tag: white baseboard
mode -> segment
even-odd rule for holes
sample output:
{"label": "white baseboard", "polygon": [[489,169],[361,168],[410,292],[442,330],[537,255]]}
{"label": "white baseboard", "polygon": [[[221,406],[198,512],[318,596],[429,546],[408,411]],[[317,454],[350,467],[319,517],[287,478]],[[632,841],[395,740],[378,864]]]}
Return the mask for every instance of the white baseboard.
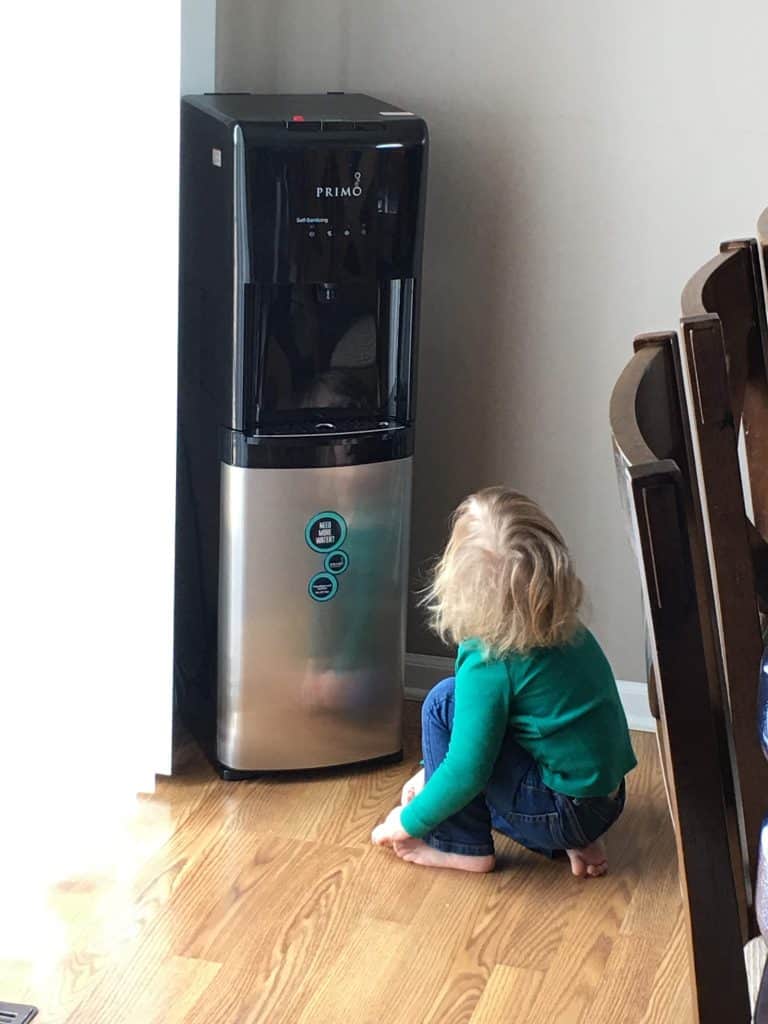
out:
{"label": "white baseboard", "polygon": [[[435,684],[441,680],[452,675],[454,671],[454,661],[449,658],[416,654],[406,654],[405,665],[405,695],[407,699],[421,701]],[[656,726],[649,706],[646,685],[641,682],[617,680],[617,686],[630,729],[645,732],[655,732]]]}
{"label": "white baseboard", "polygon": [[455,663],[452,658],[406,653],[405,660],[405,693],[406,699],[422,701],[427,693],[437,682],[454,674]]}
{"label": "white baseboard", "polygon": [[648,700],[648,692],[646,683],[634,681],[617,680],[617,686],[630,729],[637,731],[650,732],[656,732],[656,722],[652,715]]}

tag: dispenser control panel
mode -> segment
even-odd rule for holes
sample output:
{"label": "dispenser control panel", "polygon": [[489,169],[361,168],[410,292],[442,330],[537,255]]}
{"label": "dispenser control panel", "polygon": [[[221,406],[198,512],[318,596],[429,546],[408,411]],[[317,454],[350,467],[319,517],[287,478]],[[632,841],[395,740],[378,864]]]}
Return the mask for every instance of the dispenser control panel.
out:
{"label": "dispenser control panel", "polygon": [[270,244],[255,246],[251,254],[252,281],[260,283],[292,283],[302,281],[341,281],[379,274],[394,277],[410,277],[414,263],[419,212],[419,187],[422,174],[423,144],[412,142],[390,142],[361,145],[320,142],[303,138],[303,144],[247,149],[247,201],[253,239],[270,239]]}

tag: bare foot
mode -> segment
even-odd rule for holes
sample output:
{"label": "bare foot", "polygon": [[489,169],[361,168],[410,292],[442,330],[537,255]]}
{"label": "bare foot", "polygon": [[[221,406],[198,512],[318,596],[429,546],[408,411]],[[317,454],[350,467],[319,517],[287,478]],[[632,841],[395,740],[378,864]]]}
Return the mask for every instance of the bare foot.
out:
{"label": "bare foot", "polygon": [[413,800],[422,790],[425,784],[425,771],[423,767],[422,769],[409,779],[402,788],[401,797],[401,805],[405,806]]}
{"label": "bare foot", "polygon": [[422,839],[410,838],[405,840],[394,840],[393,848],[398,857],[409,862],[429,867],[448,868],[478,873],[486,873],[492,871],[495,865],[495,859],[494,855],[480,856],[470,856],[444,852],[435,849],[427,844]]}
{"label": "bare foot", "polygon": [[570,860],[573,875],[577,877],[599,877],[605,875],[608,869],[606,849],[602,841],[598,839],[584,848],[578,849],[570,849],[566,851]]}

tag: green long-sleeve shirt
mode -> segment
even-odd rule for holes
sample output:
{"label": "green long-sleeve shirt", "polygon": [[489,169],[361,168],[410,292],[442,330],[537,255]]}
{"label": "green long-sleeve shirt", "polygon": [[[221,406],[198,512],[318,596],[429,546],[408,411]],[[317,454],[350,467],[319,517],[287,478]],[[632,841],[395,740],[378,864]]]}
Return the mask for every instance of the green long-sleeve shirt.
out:
{"label": "green long-sleeve shirt", "polygon": [[421,837],[469,803],[487,786],[507,731],[539,764],[543,782],[555,791],[574,797],[604,796],[616,790],[625,774],[636,765],[626,720],[611,667],[592,633],[584,628],[573,642],[557,647],[536,649],[526,654],[512,654],[502,659],[487,658],[479,641],[468,641],[460,646],[457,656],[453,723],[448,752],[420,794],[401,813],[401,823],[410,836]]}

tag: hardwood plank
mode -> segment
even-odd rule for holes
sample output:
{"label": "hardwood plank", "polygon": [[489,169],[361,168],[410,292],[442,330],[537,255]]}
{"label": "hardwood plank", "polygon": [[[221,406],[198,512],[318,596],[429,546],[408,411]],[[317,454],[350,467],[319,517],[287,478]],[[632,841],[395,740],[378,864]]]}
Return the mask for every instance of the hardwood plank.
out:
{"label": "hardwood plank", "polygon": [[197,879],[203,877],[209,881],[211,899],[229,882],[231,858],[236,856],[240,848],[251,847],[248,834],[238,837],[219,829],[214,834],[203,833],[204,845],[191,860],[174,861],[168,870],[161,863],[161,875],[157,881],[163,898],[157,901],[155,884],[150,885],[151,912],[144,914],[147,897],[146,889],[138,891],[135,903],[138,918],[137,933],[129,945],[114,950],[108,968],[67,1019],[68,1024],[91,1024],[95,1021],[110,1020],[120,1012],[121,1007],[134,1001],[142,991],[156,964],[177,952],[185,952],[174,948],[175,929],[188,930],[194,927],[199,909],[199,901],[186,895]]}
{"label": "hardwood plank", "polygon": [[220,969],[220,965],[202,960],[180,957],[171,957],[160,965],[132,1008],[125,1011],[122,1017],[126,1024],[183,1024],[188,1014],[206,990]]}
{"label": "hardwood plank", "polygon": [[680,897],[680,889],[674,836],[670,827],[666,825],[658,829],[650,846],[644,868],[644,883],[636,886],[621,929],[622,934],[654,940],[658,944],[669,941],[676,923],[676,917],[670,913],[670,909]]}
{"label": "hardwood plank", "polygon": [[316,1024],[321,1021],[325,1024],[380,1024],[382,1005],[393,1004],[400,1007],[403,1020],[412,1019],[408,1014],[408,992],[403,990],[401,979],[407,975],[409,962],[414,956],[418,947],[409,931],[395,922],[364,920],[353,930],[348,940],[341,948],[330,970],[312,991],[296,1020],[296,1024]]}
{"label": "hardwood plank", "polygon": [[672,936],[662,955],[654,977],[648,1007],[638,1024],[694,1024],[692,988],[690,966],[688,961],[685,918],[681,901]]}
{"label": "hardwood plank", "polygon": [[[182,775],[163,781],[154,796],[145,800],[112,873],[65,878],[49,891],[39,946],[30,956],[0,964],[1,995],[41,1006],[41,1024],[135,1024],[131,1013],[179,1024],[207,1024],[215,1018],[238,1024],[295,1024],[299,1021],[443,1024],[483,1024],[484,1020],[552,1021],[588,1018],[606,983],[629,1008],[640,1005],[644,982],[622,975],[623,949],[639,936],[641,978],[654,977],[643,1024],[685,1024],[688,973],[682,932],[669,926],[680,915],[673,846],[653,736],[633,736],[641,767],[630,776],[627,811],[609,837],[610,876],[595,883],[573,879],[564,860],[547,861],[499,837],[499,871],[485,877],[415,867],[368,843],[368,833],[414,768],[415,748],[403,764],[348,775],[231,784],[220,781],[194,748],[186,749]],[[656,961],[643,966],[648,945],[656,936]],[[311,838],[296,836],[295,814]]]}
{"label": "hardwood plank", "polygon": [[525,1018],[526,1024],[553,1024],[561,1022],[571,1024],[589,1020],[589,1008],[598,990],[618,932],[618,925],[611,907],[601,928],[592,922],[586,928],[584,916],[575,920],[550,964],[538,998]]}
{"label": "hardwood plank", "polygon": [[[574,912],[567,922],[556,951],[546,964],[546,978],[540,994],[526,1020],[526,1024],[585,1021],[592,1024],[591,1006],[603,982],[603,977],[622,931],[638,886],[644,885],[645,866],[658,835],[643,827],[647,809],[633,804],[630,793],[626,810],[607,838],[610,867],[609,874],[598,881],[571,879],[577,893]],[[673,906],[679,901],[679,894],[675,893]]]}
{"label": "hardwood plank", "polygon": [[413,868],[421,874],[433,877],[433,885],[415,914],[410,927],[413,953],[404,985],[402,1005],[382,1007],[382,1024],[398,1024],[404,1020],[418,1021],[422,1024],[454,1024],[468,1020],[478,1002],[497,957],[498,946],[506,939],[506,918],[507,902],[499,888],[500,875],[473,875],[427,868]]}
{"label": "hardwood plank", "polygon": [[435,884],[439,883],[440,873],[433,871],[416,871],[412,865],[400,860],[389,852],[369,844],[362,853],[359,870],[353,879],[348,896],[350,902],[362,907],[366,916],[381,920],[392,921],[407,925],[411,923]]}
{"label": "hardwood plank", "polygon": [[[173,945],[179,953],[208,959],[253,960],[253,956],[279,938],[273,932],[302,928],[303,921],[310,919],[315,929],[322,930],[346,904],[343,896],[363,852],[357,850],[313,843],[299,843],[270,834],[255,844],[249,843],[241,856],[231,855],[226,879],[218,875],[218,884],[211,880],[217,868],[204,866],[199,875],[191,879],[180,894],[180,900],[196,904],[183,927],[176,929]],[[239,935],[237,943],[233,945],[232,935]]]}
{"label": "hardwood plank", "polygon": [[[376,1007],[376,1019],[383,1024],[400,1024],[404,1019],[426,1023],[440,987],[446,976],[456,970],[456,954],[462,943],[462,927],[475,901],[474,894],[482,890],[482,883],[489,879],[452,872],[440,872],[433,869],[419,869],[398,860],[387,850],[371,849],[372,858],[360,862],[361,871],[368,869],[376,872],[376,877],[387,878],[395,869],[403,882],[397,897],[400,908],[397,921],[368,920],[369,908],[366,904],[358,925],[364,929],[377,929],[380,923],[386,923],[390,934],[401,934],[403,941],[390,947],[386,959],[395,965],[396,973],[391,975],[388,966],[382,965],[397,997],[380,1001]],[[334,946],[332,951],[324,951],[325,960],[305,982],[299,994],[299,1004],[303,1004],[315,985],[336,962],[341,962],[346,983],[354,987],[364,987],[360,964]],[[324,1020],[323,1013],[333,1013],[329,1003],[317,1019]],[[410,923],[405,923],[406,911],[410,906]],[[287,1015],[286,1023],[294,1019]]]}
{"label": "hardwood plank", "polygon": [[372,826],[389,810],[399,803],[404,774],[401,765],[393,765],[374,771],[366,770],[353,777],[344,780],[344,784],[337,787],[324,815],[319,815],[310,820],[298,819],[297,824],[305,833],[308,838],[345,845],[369,845]]}
{"label": "hardwood plank", "polygon": [[[133,955],[146,920],[155,914],[161,902],[156,891],[149,895],[143,891],[147,872],[157,870],[168,850],[186,849],[189,857],[198,837],[195,829],[188,825],[178,832],[169,820],[164,802],[139,800],[132,819],[107,839],[111,845],[112,865],[108,867],[107,848],[99,847],[98,868],[94,873],[87,855],[88,873],[63,878],[53,885],[33,891],[34,927],[36,938],[36,957],[30,969],[25,1001],[40,1006],[40,1024],[56,1024],[67,1019],[116,965]],[[221,827],[221,816],[211,822],[207,838],[211,838]],[[178,817],[186,820],[186,811]]]}
{"label": "hardwood plank", "polygon": [[468,1024],[498,1024],[502,1021],[520,1020],[531,1008],[540,990],[544,977],[541,972],[499,965],[493,969],[479,1001],[470,1019]]}
{"label": "hardwood plank", "polygon": [[637,1024],[642,1018],[648,1006],[663,948],[660,944],[652,939],[633,935],[621,934],[615,940],[596,994],[583,1018],[593,1024],[611,1024],[618,1020],[625,1024]]}
{"label": "hardwood plank", "polygon": [[[233,874],[231,887],[223,898],[209,903],[209,911],[198,916],[193,932],[179,934],[178,943],[188,954],[226,960],[228,971],[213,990],[222,1017],[246,1021],[280,1020],[293,1004],[303,981],[311,976],[315,985],[331,967],[340,947],[360,916],[361,908],[344,897],[361,858],[360,850],[291,841],[270,835],[253,855],[254,863]],[[204,1007],[190,1015],[189,1022],[208,1021]]]}
{"label": "hardwood plank", "polygon": [[632,733],[631,737],[638,764],[627,778],[627,802],[633,806],[640,806],[652,813],[658,818],[659,823],[671,820],[666,798],[666,792],[660,768],[659,753],[656,733]]}
{"label": "hardwood plank", "polygon": [[504,837],[497,841],[501,866],[496,875],[496,889],[503,915],[497,962],[510,966],[540,970],[546,970],[558,952],[575,916],[583,889],[580,880],[574,879],[564,859],[551,861],[525,850]]}

